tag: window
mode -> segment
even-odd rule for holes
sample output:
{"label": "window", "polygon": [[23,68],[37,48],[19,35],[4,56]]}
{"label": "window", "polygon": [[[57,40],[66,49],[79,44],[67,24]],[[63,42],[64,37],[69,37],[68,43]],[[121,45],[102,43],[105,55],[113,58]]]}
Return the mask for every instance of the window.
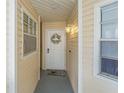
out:
{"label": "window", "polygon": [[[99,71],[97,71],[99,75],[107,77],[113,79],[117,79],[118,75],[118,33],[117,35],[118,31],[118,4],[117,2],[113,2],[115,3],[108,4],[101,7],[100,7],[99,11],[100,9],[100,19],[100,23],[98,23],[100,28],[96,31],[101,31],[97,33],[99,33],[99,35],[97,39],[97,44],[95,42],[94,48],[97,45],[99,46],[97,46],[99,50],[97,52],[99,52],[94,55],[96,55],[95,58],[98,59],[93,61],[100,61],[96,63],[98,64],[99,63],[101,64],[96,66],[99,66],[97,67]],[[96,38],[95,36],[94,38]],[[95,52],[97,51],[93,51]],[[97,26],[96,27],[97,29]]]}
{"label": "window", "polygon": [[25,13],[23,13],[23,54],[24,56],[30,54],[28,53],[33,53],[31,52],[36,51],[36,22],[31,19],[33,18],[31,18]]}

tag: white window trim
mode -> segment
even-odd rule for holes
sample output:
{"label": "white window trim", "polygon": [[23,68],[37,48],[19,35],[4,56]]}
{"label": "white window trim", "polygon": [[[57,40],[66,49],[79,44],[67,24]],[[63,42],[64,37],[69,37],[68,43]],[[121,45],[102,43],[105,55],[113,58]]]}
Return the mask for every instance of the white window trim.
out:
{"label": "white window trim", "polygon": [[[94,70],[93,74],[94,72],[94,77],[98,79],[104,80],[109,82],[117,84],[118,83],[117,80],[115,80],[111,78],[110,78],[107,76],[100,74],[99,76],[100,70],[100,61],[98,57],[100,57],[100,51],[99,47],[100,49],[99,45],[100,46],[99,42],[101,33],[100,28],[101,30],[101,24],[100,26],[101,18],[101,12],[100,14],[101,10],[101,7],[105,6],[112,3],[116,2],[118,0],[107,0],[103,1],[99,3],[96,4],[94,8],[94,61],[93,59],[94,63],[94,65],[93,72]],[[115,40],[116,42],[116,39]]]}

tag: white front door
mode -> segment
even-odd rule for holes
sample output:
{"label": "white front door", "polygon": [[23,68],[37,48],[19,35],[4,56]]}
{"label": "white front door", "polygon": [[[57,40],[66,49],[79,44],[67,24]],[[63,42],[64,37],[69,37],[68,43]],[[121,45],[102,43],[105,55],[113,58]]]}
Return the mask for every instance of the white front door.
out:
{"label": "white front door", "polygon": [[51,69],[64,70],[65,68],[65,31],[63,30],[64,31],[60,30],[47,30],[46,39],[46,69]]}

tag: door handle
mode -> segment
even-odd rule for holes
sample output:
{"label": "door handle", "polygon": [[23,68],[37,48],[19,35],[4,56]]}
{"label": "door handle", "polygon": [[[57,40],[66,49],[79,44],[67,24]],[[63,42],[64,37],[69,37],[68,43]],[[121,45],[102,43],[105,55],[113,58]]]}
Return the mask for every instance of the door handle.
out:
{"label": "door handle", "polygon": [[47,49],[47,53],[49,53],[50,49],[48,47]]}

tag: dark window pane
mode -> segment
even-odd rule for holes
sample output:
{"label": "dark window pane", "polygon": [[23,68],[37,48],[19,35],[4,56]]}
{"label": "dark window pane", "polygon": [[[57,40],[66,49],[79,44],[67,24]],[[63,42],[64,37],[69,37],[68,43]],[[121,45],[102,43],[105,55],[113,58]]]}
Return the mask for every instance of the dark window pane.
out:
{"label": "dark window pane", "polygon": [[118,76],[118,60],[110,59],[105,58],[101,58],[101,72],[102,72],[116,76]]}
{"label": "dark window pane", "polygon": [[28,33],[28,17],[24,12],[23,14],[23,29],[25,33]]}
{"label": "dark window pane", "polygon": [[30,30],[30,34],[33,34],[33,21],[30,17],[29,21],[30,20],[29,28]]}
{"label": "dark window pane", "polygon": [[117,22],[113,23],[109,23],[107,24],[108,23],[104,24],[101,25],[102,31],[101,35],[102,33],[101,37],[102,36],[101,38],[106,39],[115,39],[119,36],[116,35],[118,35],[117,30],[118,32]]}
{"label": "dark window pane", "polygon": [[111,75],[118,76],[118,42],[116,41],[101,41],[101,72],[103,72]]}
{"label": "dark window pane", "polygon": [[101,54],[102,58],[116,59],[118,58],[118,42],[116,41],[101,41]]}
{"label": "dark window pane", "polygon": [[102,7],[101,11],[102,9],[102,22],[105,21],[114,20],[112,19],[117,19],[118,17],[118,3],[116,2],[114,3],[113,3],[109,5]]}
{"label": "dark window pane", "polygon": [[36,35],[36,23],[34,21],[34,35]]}
{"label": "dark window pane", "polygon": [[106,39],[106,38],[111,39],[117,39],[118,35],[117,37],[118,32],[117,34],[118,30],[118,20],[117,22],[118,18],[118,4],[119,3],[115,2],[114,3],[107,5],[101,8],[101,30],[102,30],[101,34],[101,38]]}
{"label": "dark window pane", "polygon": [[28,36],[29,35],[24,35],[24,55],[26,55],[34,51],[36,51],[36,37]]}
{"label": "dark window pane", "polygon": [[23,14],[23,21],[28,24],[28,15],[24,13]]}

